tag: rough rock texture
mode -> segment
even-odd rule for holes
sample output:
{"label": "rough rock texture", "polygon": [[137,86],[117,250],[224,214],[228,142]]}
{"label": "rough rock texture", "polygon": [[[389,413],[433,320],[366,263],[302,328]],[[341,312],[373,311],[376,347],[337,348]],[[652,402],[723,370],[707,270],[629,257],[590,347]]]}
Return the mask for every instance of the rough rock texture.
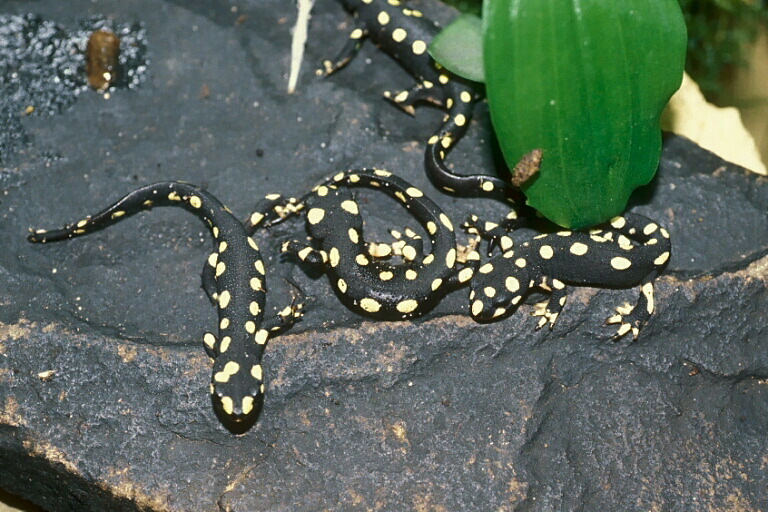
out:
{"label": "rough rock texture", "polygon": [[84,56],[90,35],[96,30],[107,30],[119,36],[121,50],[116,60],[115,76],[111,81],[116,88],[137,88],[146,78],[146,34],[139,22],[119,23],[99,15],[80,19],[76,27],[68,29],[35,13],[14,14],[0,12],[0,121],[4,127],[0,134],[0,165],[13,165],[17,151],[21,153],[29,141],[20,117],[24,115],[44,116],[57,114],[74,103],[79,95],[89,89]]}
{"label": "rough rock texture", "polygon": [[[456,222],[474,210],[490,218],[504,211],[497,203],[448,198],[429,186],[421,167],[424,141],[442,115],[425,107],[410,119],[380,99],[381,90],[409,87],[411,80],[371,46],[345,72],[326,80],[315,79],[311,68],[344,42],[350,21],[334,1],[319,0],[310,30],[310,47],[297,95],[284,94],[293,5],[283,0],[255,0],[234,6],[206,1],[37,1],[4,1],[0,13],[19,14],[30,8],[64,26],[74,26],[77,16],[101,15],[146,25],[151,66],[147,83],[136,91],[116,91],[109,100],[87,93],[57,117],[22,119],[31,145],[21,166],[3,169],[0,207],[0,487],[54,510],[541,510],[768,510],[768,293],[768,187],[766,180],[726,163],[682,138],[668,137],[657,182],[636,195],[635,210],[657,219],[672,232],[674,253],[667,271],[657,282],[657,311],[635,343],[609,341],[613,329],[602,324],[616,306],[635,298],[638,290],[575,289],[554,331],[536,331],[530,303],[504,322],[479,326],[468,317],[466,291],[456,292],[425,318],[403,323],[368,322],[340,306],[324,279],[312,279],[274,253],[280,241],[303,230],[299,223],[279,227],[259,240],[269,254],[270,304],[281,307],[291,300],[290,278],[312,297],[304,322],[269,345],[265,361],[269,393],[258,425],[244,436],[232,436],[216,419],[208,400],[209,363],[201,347],[201,334],[215,322],[215,313],[200,288],[199,273],[211,243],[202,223],[179,209],[157,209],[80,240],[42,246],[28,244],[23,237],[28,227],[56,227],[93,212],[140,184],[172,178],[204,184],[242,218],[263,193],[302,191],[328,173],[352,166],[382,165],[408,178],[437,200]],[[487,112],[479,105],[476,123],[449,158],[459,169],[474,173],[492,167]],[[408,223],[408,217],[375,194],[363,194],[370,238],[386,240],[386,227]],[[424,11],[434,12],[434,3],[417,2]]]}

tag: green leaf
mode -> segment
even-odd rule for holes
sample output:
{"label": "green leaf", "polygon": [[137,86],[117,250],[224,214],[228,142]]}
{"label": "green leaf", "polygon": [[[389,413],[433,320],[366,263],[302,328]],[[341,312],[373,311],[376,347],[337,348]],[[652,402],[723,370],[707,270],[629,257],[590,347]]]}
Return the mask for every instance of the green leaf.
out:
{"label": "green leaf", "polygon": [[659,118],[664,106],[681,82],[686,46],[686,32],[678,0],[485,0],[483,13],[484,57],[487,94],[492,121],[505,158],[511,169],[524,154],[538,147],[544,151],[540,172],[523,186],[530,205],[557,224],[576,229],[600,223],[622,212],[632,190],[652,180],[658,165],[661,148]]}
{"label": "green leaf", "polygon": [[467,79],[479,82],[484,81],[482,45],[482,23],[479,17],[472,15],[466,14],[460,16],[436,35],[432,40],[428,49],[431,56],[439,63],[453,73]]}

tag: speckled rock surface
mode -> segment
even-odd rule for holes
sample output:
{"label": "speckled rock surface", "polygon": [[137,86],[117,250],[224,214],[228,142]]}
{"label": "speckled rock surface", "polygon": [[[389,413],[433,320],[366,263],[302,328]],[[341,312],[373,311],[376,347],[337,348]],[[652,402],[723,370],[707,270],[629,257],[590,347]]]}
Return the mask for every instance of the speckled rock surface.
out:
{"label": "speckled rock surface", "polygon": [[[343,43],[350,20],[332,0],[318,0],[310,30],[310,47],[297,95],[285,92],[293,2],[266,0],[229,4],[204,1],[54,1],[9,1],[0,5],[1,14],[23,14],[30,8],[64,27],[75,27],[79,18],[97,15],[146,26],[150,69],[141,88],[114,92],[109,100],[89,91],[57,116],[21,118],[29,140],[20,162],[0,174],[0,487],[53,510],[520,510],[768,510],[768,318],[768,186],[765,180],[724,162],[680,137],[667,137],[658,181],[637,194],[634,209],[663,223],[674,237],[671,263],[656,285],[657,311],[635,343],[609,341],[614,329],[602,325],[615,307],[635,297],[638,290],[575,289],[554,330],[535,332],[530,303],[504,322],[480,326],[468,318],[466,291],[455,292],[426,317],[409,322],[370,322],[342,308],[324,279],[313,279],[275,254],[280,242],[303,231],[299,223],[287,224],[259,237],[269,259],[270,306],[281,307],[291,300],[292,280],[311,297],[303,323],[271,342],[266,353],[267,398],[259,423],[244,436],[233,436],[216,420],[207,395],[210,368],[199,339],[217,317],[200,287],[200,272],[211,242],[203,224],[182,210],[157,209],[80,240],[38,247],[24,241],[29,227],[56,227],[97,210],[141,184],[173,178],[204,184],[242,218],[263,193],[298,193],[331,172],[354,166],[384,166],[422,187],[457,222],[474,210],[490,218],[504,212],[501,204],[444,197],[430,186],[421,169],[423,144],[442,114],[426,107],[411,119],[381,100],[381,90],[407,88],[412,82],[392,61],[369,46],[345,72],[324,81],[313,77],[313,66]],[[448,159],[459,169],[475,173],[492,167],[487,113],[481,104],[469,134]],[[386,228],[409,223],[407,215],[373,193],[361,195],[370,239],[387,240]],[[437,7],[416,1],[428,13]]]}

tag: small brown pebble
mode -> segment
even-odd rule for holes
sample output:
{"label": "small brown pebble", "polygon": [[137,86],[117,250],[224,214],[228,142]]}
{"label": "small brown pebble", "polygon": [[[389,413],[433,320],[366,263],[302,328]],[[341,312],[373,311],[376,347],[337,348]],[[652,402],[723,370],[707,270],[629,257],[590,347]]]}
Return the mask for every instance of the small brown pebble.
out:
{"label": "small brown pebble", "polygon": [[90,35],[86,49],[86,72],[89,85],[94,89],[98,91],[105,91],[117,78],[120,49],[120,40],[113,32],[106,30],[96,30]]}
{"label": "small brown pebble", "polygon": [[520,187],[539,172],[543,153],[542,149],[535,149],[524,155],[512,171],[512,177],[511,182],[516,187]]}

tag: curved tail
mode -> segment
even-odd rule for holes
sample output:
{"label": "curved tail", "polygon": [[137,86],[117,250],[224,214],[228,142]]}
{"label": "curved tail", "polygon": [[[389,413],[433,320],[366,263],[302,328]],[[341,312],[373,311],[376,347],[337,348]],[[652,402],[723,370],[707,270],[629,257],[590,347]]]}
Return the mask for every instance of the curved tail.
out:
{"label": "curved tail", "polygon": [[466,197],[486,197],[498,199],[513,203],[520,202],[522,198],[522,194],[518,188],[507,182],[497,177],[481,174],[463,175],[454,173],[445,165],[445,159],[458,140],[462,138],[466,131],[470,122],[475,101],[474,96],[469,88],[459,84],[451,89],[446,105],[448,112],[442,126],[428,139],[425,155],[425,166],[429,179],[440,189],[448,193]]}
{"label": "curved tail", "polygon": [[345,186],[350,188],[361,187],[381,191],[402,203],[409,212],[427,232],[431,246],[431,252],[437,260],[444,261],[451,251],[455,251],[456,244],[454,229],[450,220],[443,212],[440,207],[421,191],[402,178],[384,169],[364,168],[349,170],[329,177],[312,189],[316,191],[320,186]]}
{"label": "curved tail", "polygon": [[225,206],[209,193],[197,186],[179,182],[159,182],[135,190],[93,216],[88,216],[79,221],[54,230],[36,230],[27,237],[30,242],[44,243],[50,241],[58,241],[84,235],[107,227],[139,212],[150,209],[155,206],[181,206],[203,219],[212,227],[231,216]]}

